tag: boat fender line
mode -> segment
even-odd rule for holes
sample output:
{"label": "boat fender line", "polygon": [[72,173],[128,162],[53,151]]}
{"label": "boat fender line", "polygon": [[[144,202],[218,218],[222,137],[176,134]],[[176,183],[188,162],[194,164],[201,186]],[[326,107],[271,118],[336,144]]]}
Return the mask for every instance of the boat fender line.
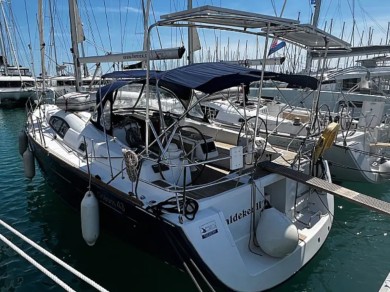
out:
{"label": "boat fender line", "polygon": [[123,154],[126,167],[126,171],[130,181],[134,182],[136,181],[138,176],[137,173],[138,172],[137,170],[139,162],[137,154],[133,151],[128,149],[122,149],[122,152]]}
{"label": "boat fender line", "polygon": [[35,163],[34,156],[32,152],[28,147],[24,152],[23,155],[24,173],[26,178],[31,179],[35,176]]}
{"label": "boat fender line", "polygon": [[298,230],[296,226],[291,222],[287,216],[272,206],[271,208],[266,208],[261,212],[261,216],[256,229],[256,239],[261,249],[270,256],[277,258],[281,258],[286,256],[294,251],[298,245],[299,239]]}
{"label": "boat fender line", "polygon": [[[57,257],[39,245],[24,235],[2,220],[0,218],[0,224],[5,228],[24,241],[61,266],[93,287],[97,290],[103,292],[107,292],[109,291],[98,284],[94,281],[83,274]],[[27,258],[23,255],[25,254],[22,250],[18,250],[18,247],[16,247],[15,251],[43,272],[40,268],[33,263],[34,260],[30,261],[27,257],[30,257],[26,254]],[[0,239],[5,242],[3,237]],[[50,273],[48,274],[44,273],[49,276],[51,272],[47,271]],[[9,245],[13,248],[12,243]],[[56,283],[60,285],[57,281]],[[74,290],[69,290],[72,291]]]}
{"label": "boat fender line", "polygon": [[26,133],[24,129],[20,131],[18,139],[19,141],[19,153],[22,157],[28,146],[28,138]]}
{"label": "boat fender line", "polygon": [[316,162],[320,156],[322,156],[324,152],[332,146],[336,138],[340,128],[340,124],[333,122],[332,122],[325,128],[318,140],[314,148],[313,161]]}
{"label": "boat fender line", "polygon": [[195,219],[195,216],[199,208],[199,203],[195,200],[190,198],[186,198],[184,202],[183,197],[172,197],[155,205],[150,206],[146,209],[150,209],[156,216],[161,216],[165,210],[165,212],[183,214],[185,218],[191,221]]}
{"label": "boat fender line", "polygon": [[98,201],[92,191],[88,190],[85,194],[82,200],[81,205],[81,222],[82,236],[86,243],[90,246],[94,245],[99,235],[99,208]]}

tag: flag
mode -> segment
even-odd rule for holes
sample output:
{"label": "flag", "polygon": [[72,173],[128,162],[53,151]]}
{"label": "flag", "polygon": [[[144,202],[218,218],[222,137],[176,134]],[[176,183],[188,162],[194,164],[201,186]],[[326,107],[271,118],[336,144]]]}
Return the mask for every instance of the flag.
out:
{"label": "flag", "polygon": [[274,53],[280,49],[286,46],[286,43],[283,41],[278,44],[278,40],[279,39],[275,38],[272,43],[269,50],[268,55],[268,56]]}

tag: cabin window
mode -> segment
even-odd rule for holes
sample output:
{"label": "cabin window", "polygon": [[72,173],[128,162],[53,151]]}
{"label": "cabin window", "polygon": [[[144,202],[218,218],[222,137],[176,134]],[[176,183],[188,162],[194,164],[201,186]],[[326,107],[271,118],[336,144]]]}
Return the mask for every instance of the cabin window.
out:
{"label": "cabin window", "polygon": [[18,88],[22,87],[22,85],[21,81],[0,81],[0,87],[7,88]]}
{"label": "cabin window", "polygon": [[82,142],[79,147],[79,149],[81,152],[85,152],[86,150],[86,144],[83,142]]}
{"label": "cabin window", "polygon": [[[180,101],[174,94],[169,91],[162,88],[158,88],[158,92],[156,86],[151,85],[150,88],[149,104],[149,108],[153,110],[159,110],[159,102],[161,105],[161,110],[164,112],[168,112],[173,114],[180,115],[184,113],[185,109],[183,105]],[[146,106],[146,100],[141,101],[141,105]],[[160,100],[161,101],[157,100],[159,95]]]}
{"label": "cabin window", "polygon": [[192,97],[189,105],[191,108],[190,112],[189,110],[189,115],[193,116],[191,117],[203,118],[204,116],[204,114],[199,102],[198,103],[198,99],[194,96]]}
{"label": "cabin window", "polygon": [[343,88],[341,89],[345,90],[348,90],[352,88],[361,81],[359,80],[361,79],[356,78],[353,78],[349,79],[344,79],[343,82]]}
{"label": "cabin window", "polygon": [[57,86],[75,86],[75,81],[69,80],[57,80]]}
{"label": "cabin window", "polygon": [[61,118],[56,116],[52,116],[49,121],[49,123],[55,132],[62,138],[64,138],[65,135],[69,128],[69,126],[66,121]]}

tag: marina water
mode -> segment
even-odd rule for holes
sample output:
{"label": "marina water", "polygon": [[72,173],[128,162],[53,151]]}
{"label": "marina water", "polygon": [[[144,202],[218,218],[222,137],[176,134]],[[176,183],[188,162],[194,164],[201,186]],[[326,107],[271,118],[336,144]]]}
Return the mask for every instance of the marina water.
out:
{"label": "marina water", "polygon": [[[98,241],[94,247],[87,246],[81,236],[80,215],[63,202],[55,192],[55,188],[46,181],[36,164],[36,176],[31,180],[24,178],[22,159],[18,151],[18,136],[25,123],[26,118],[24,109],[0,109],[0,219],[4,221],[46,249],[110,291],[197,291],[189,276],[180,270],[165,263],[159,259],[130,244],[108,228],[102,229]],[[330,235],[317,255],[293,277],[271,291],[378,291],[390,270],[390,217],[367,209],[340,199],[336,198],[334,223]],[[54,282],[1,241],[0,244],[0,291],[63,291]],[[0,232],[29,255],[77,291],[92,291],[95,290],[52,261],[1,226]],[[376,185],[353,183],[343,183],[344,187],[390,202],[390,184]]]}

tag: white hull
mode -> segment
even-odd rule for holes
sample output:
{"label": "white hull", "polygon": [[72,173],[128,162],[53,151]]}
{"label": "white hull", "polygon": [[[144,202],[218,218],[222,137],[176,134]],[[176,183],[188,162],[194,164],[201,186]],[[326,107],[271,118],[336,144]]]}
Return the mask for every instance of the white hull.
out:
{"label": "white hull", "polygon": [[[341,131],[337,137],[336,144],[325,152],[324,158],[328,160],[331,168],[332,177],[338,181],[363,181],[369,183],[383,183],[388,182],[389,176],[387,167],[381,168],[380,165],[387,162],[388,158],[380,159],[386,156],[384,153],[388,152],[390,147],[390,127],[386,124],[381,124],[379,119],[372,119],[378,116],[374,110],[383,107],[383,103],[375,104],[370,104],[371,111],[364,120],[364,117],[348,131]],[[306,128],[310,119],[311,115],[308,110],[300,109],[295,109],[291,112],[284,104],[280,104],[273,102],[269,102],[260,109],[259,114],[260,119],[258,126],[261,131],[260,133],[264,138],[268,132],[268,140],[271,144],[296,151],[301,147],[304,152],[310,150],[317,142],[319,136],[308,138],[305,136],[307,132]],[[240,128],[245,116],[247,119],[255,116],[256,112],[253,100],[251,105],[245,107],[246,110],[244,114],[244,107],[224,100],[217,100],[210,102],[204,102],[203,105],[214,123],[220,124],[229,127]],[[385,142],[381,144],[370,147],[377,142]],[[265,131],[264,120],[267,124],[267,131]],[[288,92],[296,90],[287,89]],[[345,122],[342,122],[344,127],[346,127]],[[306,142],[302,146],[302,141]]]}
{"label": "white hull", "polygon": [[[389,113],[390,111],[390,102],[388,98],[384,96],[356,93],[349,93],[334,91],[320,90],[319,103],[320,105],[324,104],[328,106],[332,112],[338,112],[342,109],[342,104],[346,104],[350,102],[349,108],[352,112],[353,116],[358,118],[361,113],[361,106],[364,101],[372,101],[374,102],[381,101],[385,102],[384,109],[384,114]],[[311,109],[313,105],[313,101],[318,93],[317,91],[299,89],[283,88],[276,88],[264,87],[262,90],[262,98],[273,99],[288,104],[294,107],[301,107]],[[251,88],[250,96],[257,97],[258,93],[257,88]]]}
{"label": "white hull", "polygon": [[37,95],[36,91],[35,89],[11,88],[0,88],[0,106],[2,105],[6,105],[10,104],[11,105],[15,103],[24,103],[29,99],[35,99]]}
{"label": "white hull", "polygon": [[[253,178],[250,174],[235,178],[237,174],[233,173],[226,176],[237,185],[212,194],[205,194],[203,198],[197,200],[199,208],[194,219],[189,220],[174,213],[162,213],[162,219],[182,230],[191,246],[201,260],[198,266],[206,266],[222,284],[234,291],[257,291],[269,289],[288,279],[312,258],[319,250],[329,233],[332,223],[332,214],[334,209],[333,196],[310,191],[305,185],[298,184],[294,181],[277,174],[263,174],[255,175],[253,184],[248,183]],[[33,113],[28,132],[29,136],[34,142],[36,151],[40,149],[49,152],[42,157],[55,157],[67,165],[85,173],[87,178],[89,169],[94,177],[98,173],[100,183],[107,183],[116,190],[112,195],[118,193],[133,200],[137,200],[132,193],[136,186],[141,212],[148,212],[149,208],[169,198],[175,197],[175,192],[155,185],[155,181],[161,181],[161,175],[153,170],[155,164],[154,160],[145,160],[141,165],[137,186],[123,174],[117,175],[123,168],[123,159],[112,159],[110,163],[107,154],[114,158],[122,157],[122,149],[129,148],[118,139],[109,138],[107,145],[104,133],[99,131],[88,121],[89,115],[85,113],[76,115],[59,109],[56,105],[43,105]],[[253,236],[249,231],[252,224],[256,226],[265,203],[264,198],[294,225],[298,232],[299,238],[296,248],[290,253],[280,258],[267,255],[260,247],[254,245]],[[63,138],[54,132],[48,122],[54,116],[65,120],[70,127]],[[81,145],[87,143],[88,165],[82,150]],[[106,199],[99,203],[112,205],[113,199]],[[191,187],[187,187],[187,197],[192,198]],[[115,205],[114,209],[121,210],[121,205]],[[161,224],[161,219],[156,218],[156,224]],[[193,185],[202,190],[202,185]],[[208,131],[215,131],[212,126]],[[301,165],[306,169],[307,164]],[[111,171],[115,174],[113,179]],[[250,244],[251,251],[247,249]],[[167,172],[164,177],[169,177]],[[42,130],[42,135],[38,134]]]}

